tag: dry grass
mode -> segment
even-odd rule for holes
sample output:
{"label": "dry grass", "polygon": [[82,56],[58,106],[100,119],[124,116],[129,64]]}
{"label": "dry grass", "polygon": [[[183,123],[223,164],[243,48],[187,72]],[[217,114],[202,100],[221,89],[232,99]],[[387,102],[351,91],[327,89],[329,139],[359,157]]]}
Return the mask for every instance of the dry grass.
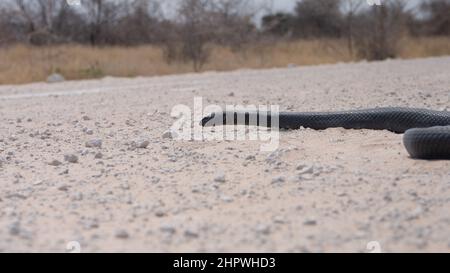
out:
{"label": "dry grass", "polygon": [[[0,84],[18,84],[39,81],[44,81],[49,74],[56,72],[63,74],[67,79],[99,78],[107,75],[124,77],[161,75],[193,72],[192,64],[176,63],[169,65],[164,61],[161,49],[153,46],[146,46],[129,48],[123,47],[115,47],[95,48],[77,45],[70,45],[47,47],[30,47],[21,45],[0,49]],[[343,40],[314,40],[312,41],[283,42],[252,45],[238,52],[234,52],[227,48],[217,47],[212,48],[211,60],[205,66],[203,70],[227,71],[242,68],[257,68],[284,67],[290,64],[301,65],[309,65],[329,63],[344,62],[355,60],[348,51]],[[400,54],[400,58],[414,58],[434,56],[450,55],[450,37],[435,38],[403,39]]]}

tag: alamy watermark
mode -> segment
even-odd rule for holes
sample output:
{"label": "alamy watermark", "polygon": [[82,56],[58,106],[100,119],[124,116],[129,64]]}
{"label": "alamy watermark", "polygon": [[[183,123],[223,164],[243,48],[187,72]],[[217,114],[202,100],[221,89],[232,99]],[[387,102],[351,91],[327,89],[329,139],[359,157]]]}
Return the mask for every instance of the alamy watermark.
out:
{"label": "alamy watermark", "polygon": [[382,253],[381,245],[380,242],[376,241],[369,241],[366,246],[366,251],[367,249],[368,253]]}
{"label": "alamy watermark", "polygon": [[[82,251],[81,244],[77,241],[71,241],[66,244],[66,249],[67,253],[82,253]],[[366,248],[367,253],[382,253],[381,244],[377,241],[371,241],[367,243]]]}
{"label": "alamy watermark", "polygon": [[66,251],[69,253],[81,253],[82,249],[81,248],[81,244],[77,241],[71,241],[66,244]]}
{"label": "alamy watermark", "polygon": [[[176,140],[191,141],[221,141],[219,140],[231,141],[235,140],[239,141],[250,140],[263,142],[260,146],[260,150],[266,152],[271,152],[276,150],[279,146],[279,105],[267,105],[227,105],[224,109],[217,105],[210,105],[204,106],[202,97],[195,97],[193,109],[187,105],[181,104],[174,106],[171,112],[171,116],[176,119],[170,129],[171,137]],[[202,127],[202,119],[212,113],[218,114],[211,122],[215,125],[212,129]],[[245,124],[250,125],[260,125],[258,126],[240,126]],[[242,125],[235,125],[235,118],[237,123]],[[227,126],[222,126],[224,121]],[[225,121],[223,112],[225,115]]]}

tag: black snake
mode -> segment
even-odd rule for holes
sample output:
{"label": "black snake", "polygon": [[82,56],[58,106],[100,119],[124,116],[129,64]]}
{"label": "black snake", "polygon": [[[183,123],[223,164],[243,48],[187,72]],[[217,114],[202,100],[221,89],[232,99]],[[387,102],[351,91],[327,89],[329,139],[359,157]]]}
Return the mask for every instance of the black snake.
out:
{"label": "black snake", "polygon": [[[438,111],[423,109],[392,107],[390,108],[380,108],[334,112],[282,112],[275,114],[279,116],[278,125],[279,129],[298,129],[302,127],[320,130],[331,128],[342,127],[346,129],[361,129],[388,130],[395,133],[404,133],[403,140],[405,146],[412,158],[425,159],[450,159],[450,112],[446,111]],[[229,125],[251,125],[272,127],[271,120],[272,114],[269,112],[254,112],[246,111],[244,112],[223,112],[213,113],[202,119],[201,126]]]}

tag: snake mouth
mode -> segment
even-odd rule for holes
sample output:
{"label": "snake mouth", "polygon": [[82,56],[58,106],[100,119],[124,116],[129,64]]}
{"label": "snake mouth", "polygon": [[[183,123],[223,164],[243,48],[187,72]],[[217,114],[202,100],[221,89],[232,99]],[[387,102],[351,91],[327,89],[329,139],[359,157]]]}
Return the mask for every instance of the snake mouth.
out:
{"label": "snake mouth", "polygon": [[216,113],[212,113],[207,116],[203,118],[202,119],[200,123],[201,126],[204,127],[211,127],[216,125],[215,120]]}

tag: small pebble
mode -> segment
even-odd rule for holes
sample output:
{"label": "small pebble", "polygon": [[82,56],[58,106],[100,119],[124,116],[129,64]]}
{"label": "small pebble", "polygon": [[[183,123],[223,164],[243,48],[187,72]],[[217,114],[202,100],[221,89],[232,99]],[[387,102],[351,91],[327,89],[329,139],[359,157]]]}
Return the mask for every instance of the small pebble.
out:
{"label": "small pebble", "polygon": [[121,239],[125,239],[129,238],[129,233],[125,230],[122,229],[117,231],[116,230],[115,237]]}
{"label": "small pebble", "polygon": [[64,157],[65,161],[72,163],[77,163],[78,161],[78,156],[77,156],[74,154],[66,154]]}
{"label": "small pebble", "polygon": [[256,159],[257,158],[253,155],[248,155],[250,156],[247,156],[245,160],[252,161]]}
{"label": "small pebble", "polygon": [[12,235],[19,235],[21,231],[20,224],[18,221],[13,223],[9,226],[9,233]]}
{"label": "small pebble", "polygon": [[177,137],[179,135],[175,132],[170,130],[165,132],[164,132],[162,136],[163,139],[173,139]]}
{"label": "small pebble", "polygon": [[222,195],[221,198],[221,200],[227,203],[229,203],[233,202],[234,199],[231,197],[226,195]]}
{"label": "small pebble", "polygon": [[102,140],[100,139],[92,139],[94,140],[90,140],[85,143],[85,146],[89,148],[101,148],[102,146]]}
{"label": "small pebble", "polygon": [[176,228],[172,225],[168,224],[163,224],[160,226],[160,230],[165,233],[174,234],[176,232]]}
{"label": "small pebble", "polygon": [[155,216],[158,217],[162,217],[166,216],[166,215],[165,211],[161,210],[159,210],[155,212]]}
{"label": "small pebble", "polygon": [[284,176],[276,176],[278,177],[274,177],[272,180],[272,184],[282,183],[286,181],[284,180],[286,180]]}
{"label": "small pebble", "polygon": [[224,174],[218,174],[214,179],[214,181],[220,183],[224,183],[226,181],[225,176]]}
{"label": "small pebble", "polygon": [[270,233],[270,227],[268,225],[262,224],[258,224],[260,225],[257,225],[255,229],[258,233],[266,235]]}
{"label": "small pebble", "polygon": [[62,163],[60,161],[56,160],[52,160],[52,161],[48,163],[48,165],[55,166],[60,166]]}
{"label": "small pebble", "polygon": [[302,223],[305,225],[309,226],[313,226],[317,224],[317,221],[313,219],[309,219],[307,220],[306,220]]}
{"label": "small pebble", "polygon": [[195,238],[199,237],[199,235],[197,231],[191,229],[187,229],[186,231],[185,229],[184,236],[190,238]]}
{"label": "small pebble", "polygon": [[50,75],[47,78],[47,82],[50,83],[56,83],[65,81],[64,75],[63,77],[62,75],[57,73],[54,73]]}
{"label": "small pebble", "polygon": [[299,171],[298,174],[310,174],[314,172],[314,170],[313,166],[302,164],[296,167],[298,168],[295,168]]}
{"label": "small pebble", "polygon": [[150,143],[148,140],[139,140],[135,142],[135,147],[138,148],[143,149],[147,148]]}
{"label": "small pebble", "polygon": [[69,189],[69,187],[65,185],[58,187],[58,190],[63,191],[68,191]]}

